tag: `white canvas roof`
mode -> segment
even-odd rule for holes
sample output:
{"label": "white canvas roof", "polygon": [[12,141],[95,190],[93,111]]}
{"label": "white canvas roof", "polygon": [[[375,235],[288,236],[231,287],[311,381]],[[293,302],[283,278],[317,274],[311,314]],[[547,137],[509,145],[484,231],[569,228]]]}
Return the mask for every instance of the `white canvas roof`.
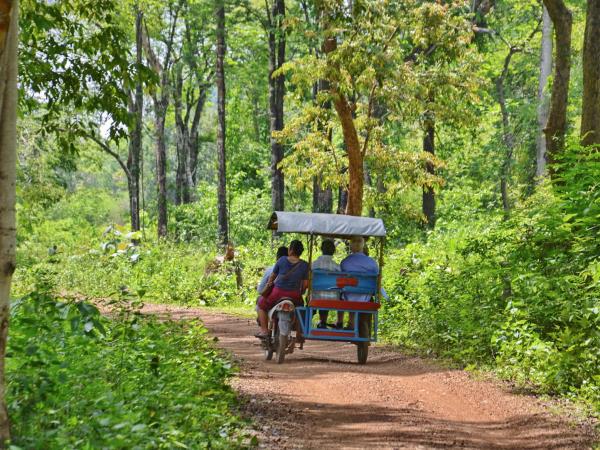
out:
{"label": "white canvas roof", "polygon": [[283,212],[278,211],[273,213],[267,228],[284,233],[290,233],[313,234],[346,237],[357,235],[364,236],[382,237],[386,236],[386,231],[382,220],[373,218],[321,213]]}

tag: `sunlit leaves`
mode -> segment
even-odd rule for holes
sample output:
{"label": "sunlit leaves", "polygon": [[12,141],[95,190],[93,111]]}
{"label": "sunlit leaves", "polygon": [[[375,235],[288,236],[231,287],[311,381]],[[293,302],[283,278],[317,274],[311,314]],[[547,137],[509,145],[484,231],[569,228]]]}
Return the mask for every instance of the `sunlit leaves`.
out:
{"label": "sunlit leaves", "polygon": [[[425,173],[424,167],[427,161],[441,168],[442,162],[437,158],[421,154],[419,130],[426,116],[434,117],[439,127],[450,127],[468,123],[471,119],[472,104],[478,101],[476,93],[480,81],[476,75],[477,54],[471,44],[473,34],[462,3],[414,2],[410,0],[399,2],[379,1],[354,2],[352,11],[345,2],[320,1],[321,19],[320,42],[330,35],[337,39],[337,49],[324,55],[312,54],[288,62],[280,71],[288,75],[294,91],[287,97],[298,104],[299,112],[287,122],[286,129],[276,136],[291,145],[292,149],[281,166],[298,187],[309,187],[315,174],[322,177],[324,186],[336,187],[348,184],[347,163],[339,122],[330,108],[331,91],[318,91],[312,103],[306,101],[306,95],[320,79],[335,84],[337,92],[349,99],[360,143],[364,150],[370,176],[377,179],[384,192],[379,193],[379,203],[390,202],[395,193],[419,186],[439,186],[442,182],[440,177]],[[367,193],[371,203],[378,196]]]}

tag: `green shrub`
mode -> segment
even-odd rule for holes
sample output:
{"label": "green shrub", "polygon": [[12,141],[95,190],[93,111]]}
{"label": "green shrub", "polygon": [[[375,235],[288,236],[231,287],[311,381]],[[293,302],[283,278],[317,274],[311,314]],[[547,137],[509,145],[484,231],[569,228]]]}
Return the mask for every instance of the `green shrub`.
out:
{"label": "green shrub", "polygon": [[[599,406],[600,366],[600,275],[596,226],[586,225],[587,215],[580,216],[565,195],[575,186],[566,184],[558,195],[547,186],[540,186],[535,194],[517,207],[508,221],[486,218],[465,225],[455,223],[430,235],[427,242],[411,244],[389,258],[386,276],[392,280],[389,286],[392,298],[383,311],[382,330],[390,340],[453,358],[465,364],[470,363],[494,364],[499,374],[521,383],[533,384],[543,391],[580,394]],[[579,178],[577,188],[582,189]]]}
{"label": "green shrub", "polygon": [[11,327],[7,363],[7,401],[12,423],[12,448],[36,448],[53,449],[76,448],[234,448],[240,446],[243,438],[241,423],[232,411],[236,396],[227,383],[232,371],[230,362],[222,358],[207,342],[205,329],[197,322],[179,322],[159,321],[136,314],[135,299],[123,297],[112,305],[118,313],[111,320],[101,317],[95,307],[89,304],[61,298],[56,299],[45,290],[38,290],[12,304]]}

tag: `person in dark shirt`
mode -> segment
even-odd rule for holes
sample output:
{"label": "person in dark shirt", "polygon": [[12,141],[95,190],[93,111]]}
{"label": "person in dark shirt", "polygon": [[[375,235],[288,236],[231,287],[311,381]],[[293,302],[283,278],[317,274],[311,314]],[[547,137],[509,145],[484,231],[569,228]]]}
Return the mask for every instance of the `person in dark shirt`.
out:
{"label": "person in dark shirt", "polygon": [[[258,294],[261,294],[265,289],[270,276],[273,271],[274,265],[273,265],[266,268],[262,278],[257,287]],[[284,246],[280,246],[277,251],[275,262],[277,262],[280,258],[284,256],[288,256],[288,248]]]}
{"label": "person in dark shirt", "polygon": [[306,290],[308,283],[308,279],[309,267],[308,263],[300,258],[304,248],[302,243],[298,240],[294,240],[289,244],[288,256],[284,256],[279,259],[275,265],[266,286],[273,286],[272,290],[268,296],[261,296],[258,302],[258,318],[261,330],[255,336],[261,338],[268,336],[268,311],[272,308],[284,298],[291,298],[294,303],[299,306],[303,306],[302,293]]}

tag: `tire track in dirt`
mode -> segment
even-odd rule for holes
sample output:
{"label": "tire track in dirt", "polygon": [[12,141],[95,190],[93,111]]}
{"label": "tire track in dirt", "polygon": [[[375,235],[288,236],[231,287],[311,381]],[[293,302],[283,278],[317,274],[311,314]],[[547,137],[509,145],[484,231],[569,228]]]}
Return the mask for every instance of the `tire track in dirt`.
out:
{"label": "tire track in dirt", "polygon": [[218,338],[218,345],[230,353],[240,365],[242,371],[233,383],[242,398],[244,412],[255,421],[261,448],[286,449],[363,449],[367,448],[388,449],[584,449],[592,447],[595,438],[592,423],[573,423],[569,419],[550,414],[542,402],[533,397],[513,394],[494,383],[474,380],[464,371],[442,368],[433,361],[408,356],[383,346],[371,346],[368,363],[363,366],[356,364],[356,347],[350,344],[307,341],[304,350],[297,350],[280,366],[274,361],[266,361],[258,342],[252,335],[256,330],[256,324],[251,320],[201,309],[180,308],[163,305],[146,305],[143,312],[169,315],[175,319],[200,318],[212,334]]}

